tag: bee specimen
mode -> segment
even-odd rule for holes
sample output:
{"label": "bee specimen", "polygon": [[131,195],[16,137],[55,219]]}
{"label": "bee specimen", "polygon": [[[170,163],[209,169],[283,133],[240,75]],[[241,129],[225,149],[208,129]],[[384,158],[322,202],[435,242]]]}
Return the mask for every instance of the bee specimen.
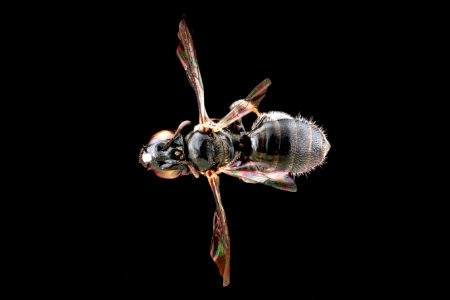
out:
{"label": "bee specimen", "polygon": [[[223,285],[227,286],[230,281],[230,240],[225,213],[222,205],[219,187],[219,174],[223,173],[240,179],[247,183],[261,183],[281,190],[293,192],[297,190],[294,177],[312,170],[323,163],[330,146],[322,129],[311,122],[299,116],[295,118],[283,112],[259,113],[258,106],[271,83],[269,79],[264,80],[245,98],[232,103],[229,113],[220,120],[212,119],[207,114],[204,103],[204,89],[191,34],[184,20],[179,25],[178,35],[180,42],[176,52],[185,70],[190,83],[196,94],[199,113],[199,123],[188,134],[183,134],[184,129],[190,125],[190,121],[183,121],[175,132],[164,130],[153,135],[148,144],[143,147],[140,153],[140,163],[146,168],[153,171],[157,176],[168,179],[191,174],[197,178],[201,175],[206,176],[212,189],[216,203],[213,224],[213,235],[210,254],[217,265],[223,278]],[[246,132],[241,119],[249,113],[255,113],[257,117],[250,130]]]}

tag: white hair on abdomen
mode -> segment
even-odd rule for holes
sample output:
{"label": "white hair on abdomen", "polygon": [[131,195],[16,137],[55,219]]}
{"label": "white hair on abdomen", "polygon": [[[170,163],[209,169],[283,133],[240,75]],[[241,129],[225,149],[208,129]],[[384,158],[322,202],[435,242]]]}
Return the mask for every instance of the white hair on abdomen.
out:
{"label": "white hair on abdomen", "polygon": [[[272,111],[267,113],[261,113],[255,121],[249,134],[253,151],[251,155],[254,160],[270,164],[277,171],[284,171],[288,172],[292,175],[298,175],[307,173],[323,163],[330,146],[322,129],[313,122],[300,116],[293,117],[286,113],[276,111]],[[290,150],[282,154],[276,151],[289,147]]]}
{"label": "white hair on abdomen", "polygon": [[271,111],[267,113],[263,113],[270,119],[268,120],[272,121],[286,119],[293,119],[293,117],[286,113],[277,111]]}

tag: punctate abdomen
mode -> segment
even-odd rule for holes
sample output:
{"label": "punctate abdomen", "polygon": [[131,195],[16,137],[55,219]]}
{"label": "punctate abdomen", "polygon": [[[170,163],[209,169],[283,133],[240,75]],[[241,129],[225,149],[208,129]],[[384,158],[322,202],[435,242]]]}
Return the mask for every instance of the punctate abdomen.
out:
{"label": "punctate abdomen", "polygon": [[261,162],[265,162],[274,167],[274,171],[285,171],[294,174],[299,174],[307,172],[322,164],[330,147],[330,145],[323,131],[317,126],[311,122],[301,118],[291,118],[264,122],[257,128],[250,132],[249,136],[251,140],[252,146],[251,160]]}

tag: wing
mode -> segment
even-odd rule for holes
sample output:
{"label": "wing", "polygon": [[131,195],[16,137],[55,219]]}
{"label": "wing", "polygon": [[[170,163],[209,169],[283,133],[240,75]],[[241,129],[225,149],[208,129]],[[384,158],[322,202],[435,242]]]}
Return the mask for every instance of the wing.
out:
{"label": "wing", "polygon": [[258,183],[263,184],[282,190],[292,192],[296,192],[297,188],[296,184],[292,177],[289,176],[289,173],[285,172],[275,171],[271,171],[266,164],[254,162],[251,162],[241,165],[239,161],[230,166],[226,167],[220,169],[221,172],[231,176],[236,177],[242,180],[247,183]]}
{"label": "wing", "polygon": [[213,129],[216,132],[220,130],[227,127],[231,124],[240,119],[252,111],[258,114],[257,108],[259,104],[264,97],[268,88],[271,84],[271,80],[267,78],[257,85],[244,100],[238,100],[232,104],[230,112],[223,118],[219,121]]}
{"label": "wing", "polygon": [[223,278],[223,286],[227,286],[230,282],[230,242],[227,224],[226,217],[221,201],[221,198],[219,186],[219,178],[217,174],[211,172],[211,173],[206,175],[213,192],[216,203],[216,210],[214,214],[213,235],[210,252],[212,258],[218,267],[219,271]]}
{"label": "wing", "polygon": [[195,50],[193,42],[192,37],[185,21],[186,20],[181,20],[179,26],[179,30],[178,35],[180,42],[176,52],[185,70],[191,85],[196,93],[198,105],[199,113],[199,124],[205,124],[209,122],[209,118],[206,111],[204,104],[204,91],[203,84],[198,64]]}

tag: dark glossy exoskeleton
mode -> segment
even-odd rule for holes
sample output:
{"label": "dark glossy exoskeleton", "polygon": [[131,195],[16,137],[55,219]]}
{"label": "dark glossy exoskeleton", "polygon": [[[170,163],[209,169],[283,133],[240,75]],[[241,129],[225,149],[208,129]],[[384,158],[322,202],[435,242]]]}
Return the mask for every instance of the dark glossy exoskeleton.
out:
{"label": "dark glossy exoskeleton", "polygon": [[[218,121],[209,118],[204,105],[203,85],[190,32],[183,19],[180,23],[178,36],[181,42],[177,50],[178,56],[196,93],[199,110],[199,123],[191,131],[186,132],[191,121],[183,121],[175,132],[164,130],[155,134],[140,152],[140,163],[160,177],[170,179],[191,174],[198,178],[201,174],[207,177],[213,191],[217,206],[214,216],[214,234],[211,247],[211,256],[216,263],[223,278],[223,286],[229,285],[230,269],[230,242],[225,213],[222,206],[219,188],[219,174],[224,173],[238,178],[248,183],[260,183],[279,189],[293,192],[297,190],[294,177],[312,170],[323,163],[330,148],[330,145],[322,129],[311,122],[299,116],[294,117],[282,112],[260,113],[257,108],[271,83],[270,79],[265,79],[244,99],[236,101],[231,105],[229,113]],[[242,118],[252,112],[258,115],[250,130],[246,131],[242,123]]]}

